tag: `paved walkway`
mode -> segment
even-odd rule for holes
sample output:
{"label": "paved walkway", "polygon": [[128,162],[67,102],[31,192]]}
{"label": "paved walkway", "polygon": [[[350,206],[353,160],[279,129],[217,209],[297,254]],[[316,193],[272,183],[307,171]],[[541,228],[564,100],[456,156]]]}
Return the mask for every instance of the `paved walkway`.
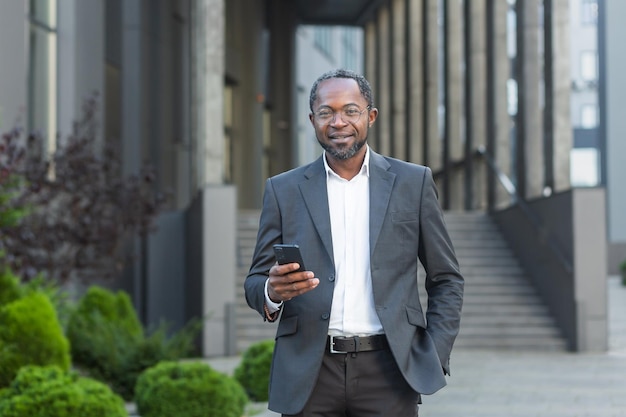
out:
{"label": "paved walkway", "polygon": [[[581,354],[562,352],[540,353],[463,350],[452,351],[452,377],[448,378],[449,385],[433,396],[425,396],[420,411],[420,417],[626,417],[626,287],[621,286],[617,277],[610,277],[608,286],[609,304],[609,352],[600,354]],[[266,404],[255,404],[249,411],[257,417],[275,417],[280,415],[266,409]],[[227,372],[236,364],[236,358],[227,358],[210,362],[217,369]]]}

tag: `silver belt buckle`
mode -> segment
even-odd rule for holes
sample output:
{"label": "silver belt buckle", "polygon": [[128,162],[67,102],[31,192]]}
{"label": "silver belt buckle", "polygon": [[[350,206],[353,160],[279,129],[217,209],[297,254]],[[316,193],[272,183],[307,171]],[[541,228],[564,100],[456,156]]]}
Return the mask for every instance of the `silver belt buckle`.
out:
{"label": "silver belt buckle", "polygon": [[330,336],[330,353],[334,353],[333,354],[337,353],[344,354],[349,352],[335,350],[334,347],[334,336]]}

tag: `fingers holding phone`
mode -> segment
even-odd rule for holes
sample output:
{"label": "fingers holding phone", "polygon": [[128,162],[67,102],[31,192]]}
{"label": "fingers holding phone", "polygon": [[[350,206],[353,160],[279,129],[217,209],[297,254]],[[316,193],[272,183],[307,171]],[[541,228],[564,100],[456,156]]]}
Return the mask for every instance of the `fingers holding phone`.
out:
{"label": "fingers holding phone", "polygon": [[306,270],[298,245],[294,245],[280,244],[273,247],[277,262],[270,270],[270,276],[268,288],[269,296],[274,302],[287,301],[297,296],[305,293],[315,288],[319,283],[319,279],[315,278],[313,272]]}

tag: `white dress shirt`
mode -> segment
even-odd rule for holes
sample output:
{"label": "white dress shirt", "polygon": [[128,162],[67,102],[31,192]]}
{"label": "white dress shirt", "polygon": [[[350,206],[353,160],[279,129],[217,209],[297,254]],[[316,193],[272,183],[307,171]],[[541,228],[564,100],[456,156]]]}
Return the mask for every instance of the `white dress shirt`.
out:
{"label": "white dress shirt", "polygon": [[[369,164],[370,150],[367,146],[364,162],[359,173],[350,180],[343,179],[332,170],[326,160],[326,153],[324,152],[323,160],[327,176],[327,188],[335,269],[335,284],[329,324],[329,335],[364,336],[384,333],[374,305],[370,267],[369,222]],[[271,313],[277,311],[283,304],[270,301],[267,288],[268,280],[265,285],[266,305]]]}
{"label": "white dress shirt", "polygon": [[383,333],[382,326],[377,316],[374,306],[370,268],[369,221],[369,158],[370,152],[368,146],[363,164],[359,173],[349,181],[338,176],[329,166],[324,153],[324,162],[327,175],[327,187],[335,269],[335,285],[329,325],[329,334],[351,336],[357,335],[362,336]]}

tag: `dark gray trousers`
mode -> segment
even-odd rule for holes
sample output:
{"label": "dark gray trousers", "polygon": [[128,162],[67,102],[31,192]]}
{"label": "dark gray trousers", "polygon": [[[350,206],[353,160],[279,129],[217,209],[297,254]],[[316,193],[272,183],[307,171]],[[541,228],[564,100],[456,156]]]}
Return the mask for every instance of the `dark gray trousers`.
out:
{"label": "dark gray trousers", "polygon": [[373,351],[343,354],[335,354],[328,352],[324,355],[323,361],[315,388],[304,409],[301,413],[292,416],[282,415],[285,417],[417,417],[420,397],[406,382],[398,368],[390,350],[385,349]]}

